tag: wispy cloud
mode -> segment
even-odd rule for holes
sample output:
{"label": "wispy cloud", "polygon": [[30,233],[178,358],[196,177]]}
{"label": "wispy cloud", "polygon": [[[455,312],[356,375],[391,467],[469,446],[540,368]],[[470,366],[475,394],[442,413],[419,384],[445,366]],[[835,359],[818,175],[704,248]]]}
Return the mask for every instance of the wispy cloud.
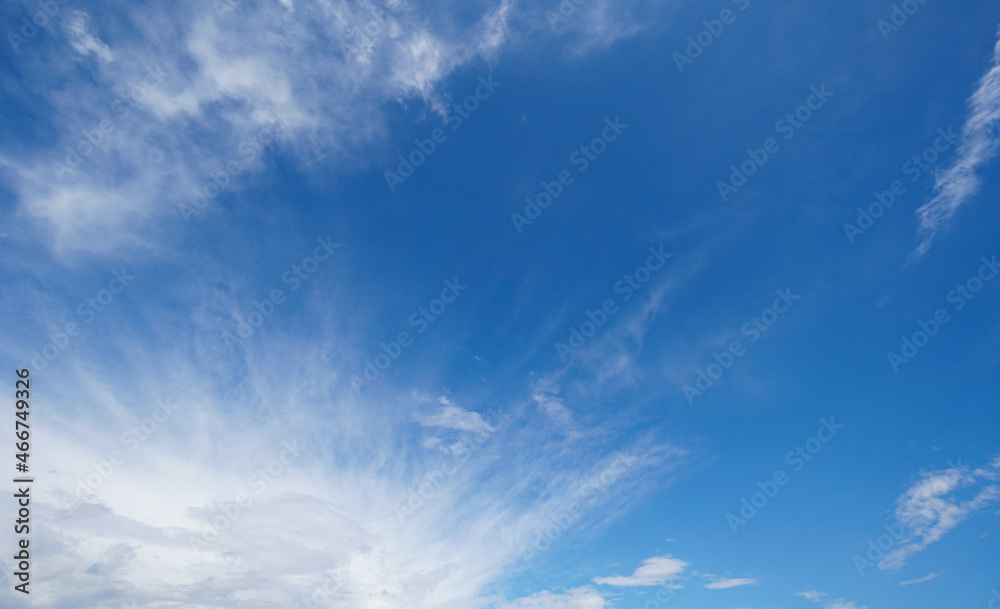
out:
{"label": "wispy cloud", "polygon": [[466,410],[451,403],[447,397],[441,396],[439,400],[440,406],[430,413],[415,415],[415,419],[423,426],[432,427],[438,427],[466,431],[493,431],[492,427],[486,422],[480,413]]}
{"label": "wispy cloud", "polygon": [[919,219],[919,229],[924,237],[911,255],[911,259],[919,259],[930,249],[937,234],[950,220],[957,208],[978,192],[981,182],[978,172],[979,168],[995,156],[1000,145],[1000,131],[997,126],[1000,121],[1000,40],[994,48],[993,65],[982,78],[976,91],[969,100],[970,112],[962,131],[962,137],[957,152],[958,157],[952,166],[937,176],[934,197],[918,209],[916,214]]}
{"label": "wispy cloud", "polygon": [[901,581],[900,585],[904,586],[922,583],[929,581],[939,576],[941,573],[931,573],[923,577],[911,580]]}
{"label": "wispy cloud", "polygon": [[825,609],[868,609],[865,605],[858,605],[853,601],[846,601],[842,599],[835,599],[827,602],[823,600],[829,595],[826,593],[813,590],[794,593],[793,594],[814,602],[819,603],[826,602]]}
{"label": "wispy cloud", "polygon": [[499,609],[604,609],[607,605],[607,601],[591,587],[582,587],[560,594],[554,594],[547,591],[535,594],[531,596],[518,599],[510,603],[504,605]]}
{"label": "wispy cloud", "polygon": [[[266,166],[264,153],[245,160],[245,140],[280,114],[285,122],[272,151],[284,153],[307,167],[319,163],[354,169],[367,164],[355,159],[362,150],[374,159],[374,147],[385,139],[383,113],[370,111],[387,103],[414,104],[421,110],[444,107],[450,96],[438,86],[458,68],[479,62],[488,71],[507,41],[511,1],[498,0],[481,7],[471,20],[406,5],[380,19],[369,3],[303,0],[294,12],[277,3],[243,3],[220,19],[211,3],[183,2],[168,9],[146,4],[130,5],[119,21],[101,23],[115,49],[98,39],[89,16],[78,9],[66,18],[64,26],[71,51],[44,57],[45,69],[28,66],[29,86],[44,92],[55,138],[51,145],[31,145],[16,153],[8,146],[0,160],[10,186],[19,198],[19,211],[35,223],[38,239],[54,245],[55,251],[105,253],[121,247],[150,247],[156,219],[172,216],[231,161],[243,160],[240,179],[226,186],[226,192],[238,192],[249,175]],[[169,77],[154,91],[129,97],[151,67],[160,66]],[[99,143],[81,143],[83,133],[92,133],[103,120],[112,122]],[[82,150],[69,170],[55,172],[54,163],[66,164],[66,148]],[[80,67],[79,56],[98,56],[102,61]]]}
{"label": "wispy cloud", "polygon": [[704,588],[709,589],[726,589],[740,586],[751,585],[755,585],[759,582],[753,578],[720,578],[720,579],[705,585]]}
{"label": "wispy cloud", "polygon": [[63,23],[63,28],[67,35],[71,45],[80,55],[86,56],[92,53],[105,62],[109,62],[116,59],[110,48],[90,31],[90,19],[88,14],[82,10],[76,9],[70,13]]}
{"label": "wispy cloud", "polygon": [[794,595],[802,597],[806,599],[814,602],[818,602],[822,600],[828,594],[813,590],[811,591],[806,591],[794,593]]}
{"label": "wispy cloud", "polygon": [[[1000,457],[983,467],[975,468],[960,466],[945,470],[927,472],[921,475],[921,479],[896,500],[895,518],[904,528],[906,532],[896,548],[879,561],[878,567],[883,570],[894,570],[903,567],[910,556],[925,549],[974,513],[1000,500],[1000,488],[995,484],[983,484],[1000,479]],[[965,501],[957,497],[957,490],[972,488],[975,496]]]}

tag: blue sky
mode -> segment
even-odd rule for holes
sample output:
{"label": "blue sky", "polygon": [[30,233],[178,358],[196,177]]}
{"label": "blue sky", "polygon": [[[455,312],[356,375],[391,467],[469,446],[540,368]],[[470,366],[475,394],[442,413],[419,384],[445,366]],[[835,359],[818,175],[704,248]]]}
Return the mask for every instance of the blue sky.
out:
{"label": "blue sky", "polygon": [[0,307],[0,357],[6,370],[29,367],[33,378],[34,569],[30,601],[11,590],[11,564],[4,564],[4,607],[278,607],[568,609],[688,607],[725,609],[996,607],[1000,600],[1000,458],[997,191],[1000,112],[1000,6],[986,2],[826,2],[780,6],[755,0],[420,3],[281,0],[155,3],[53,1],[5,3],[0,130]]}

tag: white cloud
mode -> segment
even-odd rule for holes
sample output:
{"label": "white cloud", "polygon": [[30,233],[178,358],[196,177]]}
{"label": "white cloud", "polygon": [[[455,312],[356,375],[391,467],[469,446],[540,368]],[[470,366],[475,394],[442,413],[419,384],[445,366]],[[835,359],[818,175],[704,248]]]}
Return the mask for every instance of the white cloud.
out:
{"label": "white cloud", "polygon": [[[242,3],[220,20],[211,3],[191,2],[166,7],[144,4],[130,5],[120,20],[129,24],[102,23],[116,43],[114,53],[95,36],[87,14],[77,10],[64,21],[70,45],[77,53],[101,57],[86,78],[77,77],[79,55],[54,54],[44,58],[45,69],[27,69],[30,88],[43,92],[57,142],[47,147],[36,142],[20,153],[0,154],[0,164],[19,200],[20,211],[44,233],[37,238],[53,244],[56,251],[105,253],[120,247],[148,246],[157,219],[181,220],[177,210],[231,161],[241,160],[242,168],[207,213],[218,213],[219,201],[241,189],[265,164],[265,153],[242,159],[241,144],[263,127],[273,125],[275,113],[283,116],[283,128],[268,151],[286,153],[304,164],[349,171],[368,164],[358,158],[384,139],[385,124],[379,108],[390,102],[425,104],[441,110],[450,97],[437,87],[457,68],[478,63],[488,73],[506,42],[511,0],[498,0],[480,8],[476,21],[460,22],[446,12],[423,11],[400,3],[382,19],[362,4],[344,0],[296,2],[294,12],[277,3]],[[146,69],[161,66],[167,79],[137,99],[129,97],[146,75]],[[66,147],[83,146],[82,160],[67,171],[55,171],[54,162],[65,165]],[[111,120],[112,130],[97,144],[79,143],[104,120]],[[126,115],[119,114],[115,99],[125,99]]]}
{"label": "white cloud", "polygon": [[546,591],[527,597],[518,599],[510,603],[504,605],[499,609],[603,609],[607,606],[607,601],[591,587],[586,586],[571,590],[562,594],[553,594]]}
{"label": "white cloud", "polygon": [[[291,339],[273,333],[254,336],[259,349],[244,358],[212,347],[218,336],[197,324],[160,320],[154,309],[147,318],[160,332],[169,327],[178,347],[175,351],[157,339],[157,348],[120,326],[112,339],[93,335],[49,364],[47,394],[53,405],[36,439],[35,466],[49,481],[32,501],[39,521],[34,540],[52,550],[36,557],[37,572],[52,575],[36,605],[43,609],[73,606],[119,609],[121,602],[134,602],[136,609],[152,609],[168,601],[181,606],[238,606],[253,609],[293,605],[316,592],[327,595],[329,605],[353,609],[409,608],[465,609],[483,606],[483,594],[521,564],[521,549],[607,467],[610,459],[586,438],[569,439],[541,431],[529,395],[522,390],[503,409],[518,421],[504,426],[456,467],[454,459],[412,515],[400,522],[396,508],[433,473],[441,472],[441,452],[422,449],[423,427],[413,422],[412,399],[354,398],[340,383],[359,361],[358,353],[334,353],[330,346],[356,343],[329,332]],[[592,518],[576,521],[561,543],[591,532],[612,505],[630,504],[641,490],[627,480],[648,478],[672,456],[649,456],[641,444],[620,447],[637,457],[618,480],[601,488]],[[159,395],[181,407],[134,451],[122,444],[121,434],[150,415]],[[563,595],[552,592],[514,601],[514,607],[606,607],[600,596],[583,588]],[[456,405],[480,403],[460,392],[433,404],[437,417],[461,435],[474,419]],[[78,504],[65,502],[113,449],[127,459]],[[285,442],[296,439],[303,450],[293,463],[276,466]],[[223,531],[195,555],[189,543],[217,523]],[[254,501],[232,520],[233,503],[243,493]],[[273,465],[281,470],[266,486],[256,473]],[[337,317],[321,301],[309,315]],[[0,606],[13,602],[9,586],[0,592]],[[13,498],[0,498],[0,510],[10,510]],[[206,300],[196,288],[190,298]],[[126,374],[130,383],[115,382]]]}
{"label": "white cloud", "polygon": [[718,580],[705,585],[705,589],[725,589],[747,585],[755,585],[759,582],[753,578],[720,578]]}
{"label": "white cloud", "polygon": [[937,176],[934,198],[920,207],[917,212],[923,237],[911,258],[919,258],[929,250],[937,233],[948,223],[958,207],[979,191],[981,181],[976,171],[994,157],[1000,144],[1000,73],[1000,40],[994,48],[993,64],[980,81],[978,88],[969,100],[970,112],[962,131],[961,141],[957,150],[958,157],[952,166]]}
{"label": "white cloud", "polygon": [[690,564],[682,560],[668,556],[654,557],[644,560],[642,565],[630,576],[618,576],[594,578],[593,581],[598,584],[623,587],[656,586],[677,579]]}
{"label": "white cloud", "polygon": [[[983,467],[973,469],[966,466],[960,466],[945,470],[923,473],[921,479],[896,500],[895,520],[904,528],[903,538],[898,541],[896,547],[878,562],[878,567],[883,570],[894,570],[903,567],[910,556],[925,549],[974,513],[1000,500],[1000,487],[994,484],[983,484],[987,481],[994,481],[1000,478],[1000,457]],[[973,496],[964,501],[958,497],[957,491],[972,488]]]}
{"label": "white cloud", "polygon": [[115,59],[115,55],[105,43],[91,33],[89,26],[90,19],[88,14],[82,10],[76,9],[71,12],[63,22],[63,27],[73,48],[82,56],[86,56],[92,53],[105,62],[109,62]]}
{"label": "white cloud", "polygon": [[[825,609],[868,609],[865,605],[858,606],[852,601],[846,601],[842,599],[836,599],[828,602],[824,605]],[[822,603],[824,598],[829,595],[826,593],[813,590],[794,593],[793,594],[817,603]]]}
{"label": "white cloud", "polygon": [[901,581],[900,584],[904,586],[922,583],[929,581],[939,576],[941,573],[931,573],[923,577],[911,580]]}
{"label": "white cloud", "polygon": [[569,409],[565,406],[564,401],[559,395],[561,390],[559,384],[549,379],[540,379],[535,384],[533,388],[533,398],[540,410],[564,427],[568,427],[572,425],[573,421],[573,416]]}
{"label": "white cloud", "polygon": [[466,410],[451,403],[446,397],[440,398],[442,405],[429,414],[419,414],[414,417],[421,425],[429,427],[438,427],[456,430],[469,431],[493,431],[492,427],[486,422],[480,413]]}
{"label": "white cloud", "polygon": [[868,609],[865,605],[858,606],[852,601],[835,600],[825,606],[826,609]]}
{"label": "white cloud", "polygon": [[814,602],[819,602],[828,594],[813,590],[811,591],[806,591],[794,593],[796,595],[807,599]]}

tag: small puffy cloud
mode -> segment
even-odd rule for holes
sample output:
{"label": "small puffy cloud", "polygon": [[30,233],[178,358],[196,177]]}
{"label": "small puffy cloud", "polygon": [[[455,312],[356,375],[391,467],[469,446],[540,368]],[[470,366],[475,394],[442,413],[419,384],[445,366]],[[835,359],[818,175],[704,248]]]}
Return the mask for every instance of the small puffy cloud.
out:
{"label": "small puffy cloud", "polygon": [[557,422],[564,426],[568,426],[572,424],[573,419],[572,414],[569,409],[565,406],[563,399],[559,397],[560,387],[557,383],[549,380],[539,380],[533,388],[533,399],[536,403],[539,410],[547,415]]}
{"label": "small puffy cloud", "polygon": [[429,414],[419,414],[415,416],[416,421],[424,427],[438,427],[470,432],[481,431],[493,431],[493,429],[478,412],[466,410],[453,404],[446,397],[442,397],[438,400],[442,405]]}
{"label": "small puffy cloud", "polygon": [[653,586],[659,585],[675,579],[681,575],[690,564],[682,560],[668,556],[654,557],[644,560],[642,565],[630,576],[618,576],[594,578],[594,582],[599,584],[624,587]]}
{"label": "small puffy cloud", "polygon": [[501,609],[604,609],[607,605],[606,600],[591,587],[587,586],[577,588],[561,594],[555,594],[545,591],[526,597],[518,599],[501,607]]}
{"label": "small puffy cloud", "polygon": [[63,28],[73,49],[82,56],[86,56],[92,53],[105,62],[110,62],[116,58],[109,47],[90,32],[88,13],[78,9],[71,12],[63,23]]}
{"label": "small puffy cloud", "polygon": [[800,596],[814,602],[819,602],[828,594],[813,590],[811,591],[806,591],[794,593],[795,595]]}

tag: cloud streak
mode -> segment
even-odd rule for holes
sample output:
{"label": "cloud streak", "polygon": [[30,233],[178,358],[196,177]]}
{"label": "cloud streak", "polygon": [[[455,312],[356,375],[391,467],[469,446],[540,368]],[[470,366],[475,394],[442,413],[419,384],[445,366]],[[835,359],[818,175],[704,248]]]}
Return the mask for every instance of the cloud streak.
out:
{"label": "cloud streak", "polygon": [[[946,470],[923,473],[921,479],[896,500],[895,520],[903,526],[906,532],[896,548],[879,561],[878,567],[883,570],[895,570],[903,567],[911,556],[927,548],[976,512],[1000,501],[1000,485],[985,483],[1000,480],[1000,458],[996,458],[984,467],[976,468],[961,466]],[[963,489],[971,489],[975,492],[971,499],[962,500],[956,492]]]}
{"label": "cloud streak", "polygon": [[911,259],[919,259],[930,249],[937,234],[948,224],[958,207],[979,191],[981,180],[977,172],[981,167],[996,156],[1000,139],[1000,41],[998,40],[993,53],[992,65],[980,81],[977,89],[969,100],[969,115],[962,130],[962,136],[957,151],[957,158],[952,166],[937,176],[935,187],[935,196],[916,211],[919,222],[919,229],[922,239],[911,255]]}

